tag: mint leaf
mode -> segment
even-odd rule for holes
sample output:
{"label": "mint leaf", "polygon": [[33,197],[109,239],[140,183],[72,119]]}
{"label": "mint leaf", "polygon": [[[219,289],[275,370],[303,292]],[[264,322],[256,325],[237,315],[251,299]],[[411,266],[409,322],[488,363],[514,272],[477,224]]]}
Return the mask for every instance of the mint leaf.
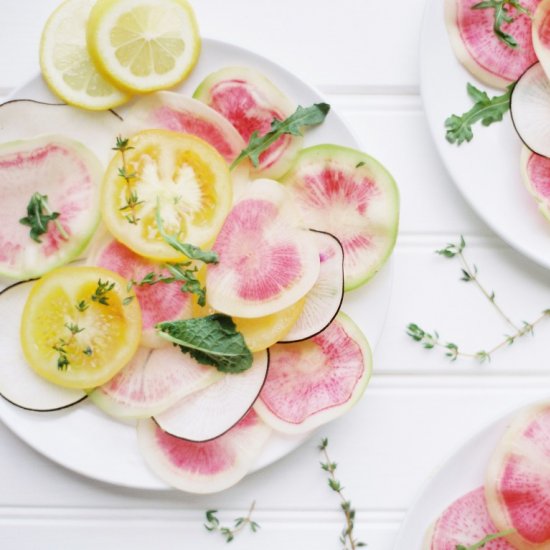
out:
{"label": "mint leaf", "polygon": [[446,135],[446,139],[451,143],[459,145],[465,141],[470,142],[473,137],[472,125],[479,121],[485,126],[488,126],[503,119],[503,115],[509,110],[511,96],[515,83],[508,86],[504,94],[490,98],[486,92],[478,89],[470,83],[467,83],[467,90],[468,94],[474,103],[473,107],[468,111],[460,116],[454,114],[445,120]]}
{"label": "mint leaf", "polygon": [[200,363],[216,367],[219,371],[227,373],[239,373],[251,368],[253,359],[252,354],[248,348],[241,333],[236,330],[236,326],[231,317],[223,314],[213,314],[206,317],[160,323],[156,326],[159,336],[179,346],[182,352],[188,353]]}
{"label": "mint leaf", "polygon": [[302,129],[307,126],[312,126],[320,124],[325,120],[326,116],[330,110],[330,105],[325,103],[319,103],[306,108],[299,106],[293,114],[283,121],[277,119],[273,119],[270,131],[261,137],[256,130],[251,136],[248,145],[231,164],[230,169],[232,169],[240,163],[244,158],[249,157],[254,167],[258,167],[259,163],[259,157],[264,151],[284,134],[289,134],[297,136],[302,135]]}

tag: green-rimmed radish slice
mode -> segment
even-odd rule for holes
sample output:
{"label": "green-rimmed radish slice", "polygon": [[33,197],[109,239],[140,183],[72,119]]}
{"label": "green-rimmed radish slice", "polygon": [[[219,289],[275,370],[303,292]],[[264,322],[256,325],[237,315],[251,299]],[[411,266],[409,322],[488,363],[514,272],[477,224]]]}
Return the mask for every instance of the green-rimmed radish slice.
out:
{"label": "green-rimmed radish slice", "polygon": [[235,426],[223,435],[213,440],[199,443],[182,440],[163,432],[153,420],[143,420],[138,423],[138,442],[145,461],[154,473],[171,486],[192,493],[215,493],[226,489],[236,484],[248,473],[271,435],[271,430],[258,416],[254,411],[250,410],[246,416]]}
{"label": "green-rimmed radish slice", "polygon": [[550,158],[536,154],[526,147],[522,147],[521,158],[520,157],[522,179],[527,189],[535,199],[542,214],[550,221]]}
{"label": "green-rimmed radish slice", "polygon": [[286,343],[295,342],[309,338],[324,330],[333,320],[339,312],[343,300],[344,292],[344,252],[342,246],[336,237],[328,233],[312,230],[318,248],[320,260],[320,271],[319,276],[312,289],[307,293],[302,313],[290,330],[279,343]]}
{"label": "green-rimmed radish slice", "polygon": [[290,434],[305,433],[340,416],[353,407],[363,394],[369,381],[372,368],[372,358],[369,345],[364,335],[347,315],[340,313],[324,331],[310,339],[301,342],[289,344],[278,344],[270,348],[270,366],[267,379],[254,408],[267,424],[277,431]]}
{"label": "green-rimmed radish slice", "polygon": [[110,415],[119,418],[148,418],[167,409],[185,397],[208,386],[223,376],[213,367],[201,365],[187,354],[182,354],[178,348],[170,347],[153,350],[140,348],[130,363],[112,379],[89,394],[89,398],[101,409]]}
{"label": "green-rimmed radish slice", "polygon": [[28,296],[35,281],[26,281],[9,286],[0,293],[0,315],[4,324],[0,336],[0,344],[2,351],[2,359],[0,363],[0,394],[4,399],[21,408],[42,412],[54,411],[74,405],[84,399],[87,395],[81,390],[64,388],[49,382],[37,374],[28,364],[25,359],[21,348],[19,332],[22,313]]}
{"label": "green-rimmed radish slice", "polygon": [[[155,327],[160,322],[181,319],[190,319],[193,315],[193,301],[192,294],[181,291],[182,282],[175,281],[170,283],[144,284],[137,284],[133,287],[142,312],[142,337],[141,344],[146,347],[153,348],[162,347],[168,344],[166,340],[159,337],[156,332]],[[109,236],[105,236],[102,240],[98,241],[91,251],[87,261],[88,265],[93,265],[105,268],[118,273],[129,281],[141,282],[151,273],[166,277],[171,275],[163,265],[138,255],[120,243]]]}
{"label": "green-rimmed radish slice", "polygon": [[528,408],[515,417],[495,449],[486,473],[485,487],[488,510],[498,530],[515,529],[514,533],[510,534],[507,538],[514,547],[529,550],[547,550],[550,545],[550,404],[546,402]]}
{"label": "green-rimmed radish slice", "polygon": [[[0,218],[4,227],[0,236],[0,274],[17,279],[37,277],[76,258],[88,243],[99,221],[98,186],[102,172],[100,163],[92,152],[80,143],[59,135],[49,135],[34,139],[0,144]],[[44,233],[38,237],[40,243],[30,237],[30,226],[20,223],[22,218],[35,216],[34,211],[29,215],[28,206],[35,193],[47,198],[47,205],[39,208],[42,214],[59,213],[57,220],[49,222]]]}
{"label": "green-rimmed radish slice", "polygon": [[[297,107],[266,77],[254,69],[245,67],[227,67],[214,72],[204,79],[195,92],[193,97],[205,103],[220,113],[232,123],[247,144],[255,131],[263,135],[271,130],[271,124],[274,118],[281,120],[288,118]],[[301,136],[284,135],[260,155],[259,166],[252,171],[256,176],[277,179],[284,175],[292,165],[302,145],[303,140]]]}
{"label": "green-rimmed radish slice", "polygon": [[550,131],[547,122],[550,118],[550,83],[540,63],[536,63],[528,69],[520,78],[516,84],[512,93],[510,105],[513,124],[520,138],[527,147],[541,155],[550,156]]}
{"label": "green-rimmed radish slice", "polygon": [[[496,88],[504,88],[516,80],[536,59],[531,36],[531,19],[528,14],[518,14],[514,7],[506,6],[505,8],[514,19],[512,23],[504,24],[502,30],[513,37],[517,43],[517,47],[513,48],[502,40],[494,31],[495,19],[494,9],[473,9],[475,5],[480,4],[479,0],[445,0],[445,20],[451,44],[456,56],[468,71],[482,82]],[[533,13],[540,0],[521,0],[520,4]]]}
{"label": "green-rimmed radish slice", "polygon": [[[216,111],[198,100],[174,92],[162,91],[140,98],[126,111],[122,112],[125,120],[123,129],[124,135],[132,135],[136,132],[151,128],[168,130],[195,135],[208,143],[216,149],[230,165],[247,145],[231,123]],[[230,172],[236,196],[245,189],[250,176],[248,163],[242,162]]]}
{"label": "green-rimmed radish slice", "polygon": [[542,0],[538,5],[534,11],[532,26],[532,42],[536,56],[548,78],[550,79],[550,0]]}
{"label": "green-rimmed radish slice", "polygon": [[209,304],[217,311],[243,318],[262,317],[282,310],[295,303],[311,289],[318,277],[320,266],[319,256],[311,232],[299,226],[300,216],[293,206],[288,193],[283,186],[271,180],[261,179],[252,183],[246,192],[229,213],[213,246],[219,257],[219,263],[208,266],[206,283]]}
{"label": "green-rimmed radish slice", "polygon": [[33,139],[44,134],[59,134],[86,144],[104,165],[108,163],[113,154],[112,148],[115,143],[116,136],[120,134],[122,121],[119,115],[112,111],[98,112],[85,111],[68,105],[47,103],[26,99],[16,99],[0,105],[0,143],[25,139]]}
{"label": "green-rimmed radish slice", "polygon": [[162,413],[154,415],[154,419],[163,431],[176,437],[197,442],[212,440],[224,434],[240,421],[252,406],[261,391],[267,375],[269,362],[269,354],[265,350],[255,354],[252,366],[247,370],[238,374],[225,374],[218,380],[202,390],[195,392]]}
{"label": "green-rimmed radish slice", "polygon": [[351,290],[366,282],[378,272],[390,255],[396,242],[399,219],[399,192],[393,177],[378,161],[362,152],[336,145],[327,144],[307,148],[300,152],[297,163],[282,181],[290,191],[293,200],[301,211],[306,225],[311,228],[331,233],[340,241],[344,250],[344,264],[345,290]]}

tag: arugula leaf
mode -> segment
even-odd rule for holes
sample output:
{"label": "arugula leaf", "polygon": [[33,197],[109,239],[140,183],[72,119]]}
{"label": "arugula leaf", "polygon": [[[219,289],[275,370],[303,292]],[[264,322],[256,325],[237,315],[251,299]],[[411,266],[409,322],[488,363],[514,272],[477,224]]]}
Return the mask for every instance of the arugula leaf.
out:
{"label": "arugula leaf", "polygon": [[287,134],[298,136],[302,136],[302,128],[315,125],[321,124],[330,110],[330,105],[325,103],[319,103],[306,108],[299,106],[293,114],[283,121],[275,118],[271,124],[271,130],[261,137],[256,130],[251,136],[248,145],[233,162],[230,167],[231,170],[241,162],[244,158],[249,157],[254,167],[258,167],[259,163],[259,156],[272,144],[279,139],[282,135]]}
{"label": "arugula leaf", "polygon": [[160,336],[180,347],[182,352],[188,353],[200,363],[216,367],[219,371],[227,373],[239,373],[251,368],[253,359],[252,354],[248,348],[241,333],[236,330],[236,326],[231,317],[223,314],[213,314],[206,317],[160,323],[155,326]]}
{"label": "arugula leaf", "polygon": [[27,206],[27,216],[20,219],[18,223],[30,227],[30,236],[35,242],[40,243],[42,242],[39,237],[47,232],[49,222],[53,222],[64,240],[68,240],[69,236],[57,220],[60,215],[58,212],[53,212],[49,209],[47,201],[48,197],[37,192],[35,192],[32,196]]}
{"label": "arugula leaf", "polygon": [[460,116],[454,114],[445,120],[446,136],[448,142],[459,145],[465,141],[470,142],[473,137],[472,125],[479,121],[485,126],[488,126],[503,119],[503,115],[509,110],[511,96],[515,83],[508,86],[506,92],[501,95],[490,98],[486,92],[478,89],[470,83],[467,83],[467,93],[474,103],[473,107],[468,111]]}
{"label": "arugula leaf", "polygon": [[485,537],[476,543],[470,546],[460,545],[455,545],[455,550],[478,550],[483,547],[488,543],[494,540],[505,537],[515,532],[516,532],[517,531],[514,529],[503,531],[485,536]]}

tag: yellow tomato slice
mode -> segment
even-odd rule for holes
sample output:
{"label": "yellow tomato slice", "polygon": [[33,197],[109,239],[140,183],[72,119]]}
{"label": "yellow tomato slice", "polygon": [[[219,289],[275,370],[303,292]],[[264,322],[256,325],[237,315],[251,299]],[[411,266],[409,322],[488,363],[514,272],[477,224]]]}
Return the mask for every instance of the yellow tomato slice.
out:
{"label": "yellow tomato slice", "polygon": [[135,294],[127,291],[127,281],[117,274],[105,269],[93,267],[64,267],[51,272],[36,283],[30,293],[23,311],[20,332],[23,352],[30,366],[40,375],[52,382],[65,387],[86,389],[98,386],[106,382],[128,363],[136,351],[141,338],[141,313]]}
{"label": "yellow tomato slice", "polygon": [[[157,219],[158,212],[165,232],[183,242],[202,247],[213,240],[219,231],[231,206],[232,196],[231,178],[226,162],[216,150],[204,141],[194,136],[165,130],[146,130],[133,136],[123,157],[118,151],[106,170],[101,192],[101,209],[104,222],[115,237],[138,254],[159,261],[185,261],[185,257],[165,242],[159,230]],[[126,178],[120,175],[123,168]]]}

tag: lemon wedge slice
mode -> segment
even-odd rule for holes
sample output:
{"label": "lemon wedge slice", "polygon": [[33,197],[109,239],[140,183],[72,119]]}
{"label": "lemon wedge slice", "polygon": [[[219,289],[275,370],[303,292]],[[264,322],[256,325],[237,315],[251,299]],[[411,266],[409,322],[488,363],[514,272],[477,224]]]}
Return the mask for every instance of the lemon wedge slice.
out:
{"label": "lemon wedge slice", "polygon": [[200,50],[201,43],[194,13],[186,0],[98,0],[90,14],[87,31],[89,51],[94,61],[102,73],[120,87],[133,92],[142,93],[174,86],[185,78],[196,64]]}

